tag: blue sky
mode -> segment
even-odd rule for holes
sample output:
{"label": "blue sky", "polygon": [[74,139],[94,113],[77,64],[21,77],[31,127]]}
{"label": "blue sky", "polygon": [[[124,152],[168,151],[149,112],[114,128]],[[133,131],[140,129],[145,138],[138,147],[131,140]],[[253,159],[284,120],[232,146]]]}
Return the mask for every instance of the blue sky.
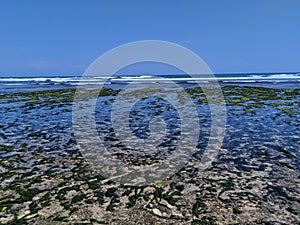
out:
{"label": "blue sky", "polygon": [[214,73],[245,72],[287,72],[300,71],[300,21],[299,17],[300,1],[286,0],[213,0],[159,1],[153,0],[149,1],[119,0],[106,1],[82,0],[40,0],[34,1],[0,0],[0,76],[65,75],[81,75],[88,65],[99,56],[114,47],[132,41],[153,39],[175,42],[190,49],[199,55],[208,65]]}

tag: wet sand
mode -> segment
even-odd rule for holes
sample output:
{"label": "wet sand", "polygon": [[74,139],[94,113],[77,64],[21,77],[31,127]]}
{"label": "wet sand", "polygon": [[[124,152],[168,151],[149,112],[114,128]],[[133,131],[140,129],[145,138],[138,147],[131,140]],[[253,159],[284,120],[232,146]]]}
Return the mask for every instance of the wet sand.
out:
{"label": "wet sand", "polygon": [[[7,93],[0,95],[0,224],[7,224],[192,224],[300,224],[300,152],[300,90],[297,85],[268,87],[224,84],[222,88],[227,107],[227,120],[226,135],[218,156],[211,166],[204,171],[199,171],[197,166],[201,161],[201,151],[207,142],[210,122],[208,102],[199,88],[186,87],[194,102],[198,104],[201,127],[201,136],[195,153],[187,165],[167,180],[149,186],[135,187],[117,184],[92,170],[89,164],[77,148],[72,127],[72,104],[75,88]],[[111,125],[107,118],[110,112],[109,107],[118,93],[117,89],[108,88],[100,93],[99,100],[101,111],[97,118],[98,131],[104,135],[107,145],[116,156],[121,156],[120,160],[128,160],[132,163],[145,163],[145,157],[132,158],[130,152],[126,152],[115,138]],[[144,107],[165,104],[156,99],[142,102]],[[173,141],[162,144],[161,149],[172,152]],[[135,125],[143,131],[148,128],[142,123]],[[173,132],[169,138],[175,137],[179,133]],[[136,113],[133,117],[139,120],[140,114]],[[176,116],[171,109],[170,119]],[[152,112],[159,112],[159,107]]]}

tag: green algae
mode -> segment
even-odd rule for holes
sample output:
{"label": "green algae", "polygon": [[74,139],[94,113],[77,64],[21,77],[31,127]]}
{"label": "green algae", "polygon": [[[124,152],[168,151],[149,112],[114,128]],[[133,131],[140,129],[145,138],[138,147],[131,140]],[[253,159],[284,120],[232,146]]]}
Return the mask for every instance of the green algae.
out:
{"label": "green algae", "polygon": [[251,100],[250,99],[249,97],[242,97],[240,98],[228,98],[226,99],[228,103],[235,103],[235,104],[239,103],[243,103]]}
{"label": "green algae", "polygon": [[115,211],[115,209],[118,205],[119,202],[120,204],[120,201],[117,196],[113,196],[110,201],[109,205],[107,206],[106,211]]}
{"label": "green algae", "polygon": [[241,210],[237,207],[233,207],[233,214],[240,214],[241,212]]}
{"label": "green algae", "polygon": [[293,102],[288,102],[284,101],[286,102],[282,101],[280,102],[276,102],[268,104],[273,107],[284,106],[292,106],[293,104]]}
{"label": "green algae", "polygon": [[[257,108],[262,108],[266,105],[274,107],[286,114],[291,114],[296,111],[293,109],[282,108],[282,106],[292,106],[293,102],[288,102],[285,100],[291,100],[300,95],[299,89],[277,89],[258,87],[226,86],[222,88],[224,99],[228,106],[240,105],[244,105],[246,109]],[[78,100],[88,100],[93,97],[98,96],[115,96],[122,90],[116,90],[109,88],[103,88],[100,90],[85,90],[70,88],[67,89],[51,90],[15,93],[10,95],[0,95],[1,99],[6,99],[8,103],[24,102],[28,106],[33,106],[39,104],[55,104],[72,102],[76,90]],[[217,96],[207,98],[200,87],[193,88],[188,88],[184,90],[191,98],[196,100],[202,104],[219,104]],[[137,97],[163,91],[161,88],[145,88],[145,89],[132,92],[133,96]],[[180,99],[184,96],[178,92],[178,96]],[[274,102],[265,102],[271,100]],[[185,99],[181,100],[185,102]]]}
{"label": "green algae", "polygon": [[118,94],[121,90],[116,90],[109,88],[103,88],[99,91],[100,90],[86,90],[84,91],[81,89],[76,90],[75,88],[65,88],[67,89],[49,90],[44,90],[29,92],[21,92],[10,94],[5,95],[1,95],[1,99],[5,99],[7,103],[14,103],[25,102],[26,106],[31,106],[39,104],[51,104],[66,103],[73,102],[75,93],[77,90],[78,94],[78,99],[83,100],[88,100],[95,96],[114,96]]}
{"label": "green algae", "polygon": [[295,109],[291,108],[276,108],[286,114],[289,114],[290,115],[296,112]]}
{"label": "green algae", "polygon": [[15,147],[14,146],[0,145],[0,151],[10,151],[14,149]]}
{"label": "green algae", "polygon": [[[259,87],[250,87],[230,86],[222,87],[223,94],[225,101],[228,106],[235,106],[237,105],[244,106],[246,111],[256,115],[256,111],[250,110],[257,108],[263,108],[268,105],[282,111],[283,113],[290,114],[295,113],[295,109],[277,108],[284,106],[292,106],[295,104],[292,102],[287,102],[287,100],[291,100],[295,99],[300,96],[300,89],[279,89]],[[205,95],[203,91],[199,86],[195,88],[187,88],[185,91],[189,94],[192,99],[197,99],[198,103],[205,104],[219,104],[220,102],[214,100],[214,98],[208,99]],[[271,100],[273,102],[267,102]]]}
{"label": "green algae", "polygon": [[196,216],[197,218],[200,214],[200,213],[204,212],[204,208],[206,207],[206,204],[205,204],[203,199],[201,198],[197,198],[195,203],[194,204],[192,208],[192,214]]}

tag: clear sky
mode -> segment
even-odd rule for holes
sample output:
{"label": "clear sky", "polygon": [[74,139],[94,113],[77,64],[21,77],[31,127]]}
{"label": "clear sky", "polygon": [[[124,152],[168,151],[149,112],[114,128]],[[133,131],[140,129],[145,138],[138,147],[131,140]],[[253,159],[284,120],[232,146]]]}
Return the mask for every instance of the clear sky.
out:
{"label": "clear sky", "polygon": [[110,49],[124,43],[140,40],[152,39],[169,41],[177,43],[186,47],[197,53],[208,65],[214,73],[241,72],[289,72],[300,71],[300,0],[191,0],[173,1],[163,0],[158,1],[134,0],[80,0],[0,0],[0,76],[65,75],[81,75],[88,65],[99,56]]}

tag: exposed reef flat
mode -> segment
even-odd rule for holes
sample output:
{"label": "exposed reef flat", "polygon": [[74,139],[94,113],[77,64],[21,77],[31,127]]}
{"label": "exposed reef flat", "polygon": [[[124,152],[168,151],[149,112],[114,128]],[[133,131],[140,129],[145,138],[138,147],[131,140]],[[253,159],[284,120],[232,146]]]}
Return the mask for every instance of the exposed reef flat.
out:
{"label": "exposed reef flat", "polygon": [[[197,164],[201,163],[201,150],[206,142],[210,124],[208,103],[200,88],[186,88],[187,92],[199,107],[199,115],[202,131],[198,147],[187,165],[167,180],[148,186],[136,187],[117,184],[92,170],[89,164],[77,148],[72,127],[72,105],[75,88],[66,89],[16,93],[0,95],[0,224],[7,224],[167,224],[300,224],[300,218],[300,103],[300,89],[229,86],[222,87],[227,107],[227,123],[226,134],[222,148],[212,166],[204,171],[197,170]],[[107,145],[117,157],[116,148],[121,146],[113,134],[110,123],[106,120],[110,107],[103,107],[111,105],[119,90],[105,88],[99,95],[99,103],[103,109],[98,117],[98,130],[104,134]],[[148,165],[144,156],[134,162],[129,153],[120,149],[122,160],[127,157],[133,164]],[[142,108],[151,105],[151,109],[155,108],[154,114],[160,112],[160,107],[156,108],[152,105],[166,104],[154,99],[142,102]],[[162,148],[169,150],[174,143],[167,142]],[[132,117],[138,120],[143,114],[135,113]],[[143,124],[137,123],[141,130],[146,129]],[[90,95],[86,94],[81,97],[87,100]]]}

